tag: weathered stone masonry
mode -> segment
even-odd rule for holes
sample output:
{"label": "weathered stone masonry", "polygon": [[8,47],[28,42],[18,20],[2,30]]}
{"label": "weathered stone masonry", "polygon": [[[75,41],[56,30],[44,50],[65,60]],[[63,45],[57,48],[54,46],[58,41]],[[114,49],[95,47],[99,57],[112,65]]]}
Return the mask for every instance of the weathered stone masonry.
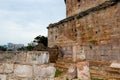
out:
{"label": "weathered stone masonry", "polygon": [[59,68],[64,68],[64,69],[68,68],[66,62],[69,63],[73,61],[74,62],[78,62],[85,59],[90,62],[90,69],[91,77],[94,77],[107,79],[111,78],[120,80],[120,69],[118,68],[112,68],[110,67],[111,63],[118,62],[119,64],[120,60],[120,0],[65,0],[66,6],[66,14],[67,18],[65,18],[65,19],[53,24],[50,24],[48,27],[48,46],[51,47],[58,46],[62,54],[64,54],[63,58],[58,60],[56,64]]}
{"label": "weathered stone masonry", "polygon": [[55,70],[54,66],[53,68],[54,64],[48,64],[49,60],[49,52],[47,51],[18,51],[20,52],[13,51],[7,52],[8,51],[4,52],[0,52],[0,80],[44,80],[54,78],[56,68]]}
{"label": "weathered stone masonry", "polygon": [[107,0],[67,0],[65,1],[66,3],[66,13],[67,17],[69,17],[79,13],[79,12],[84,11],[90,8],[95,7],[100,4],[101,4]]}
{"label": "weathered stone masonry", "polygon": [[[60,21],[60,22],[54,24],[50,24],[48,28],[48,36],[49,44],[48,42],[49,47],[53,47],[54,45],[61,46],[62,48],[63,53],[65,54],[64,57],[73,57],[73,49],[74,45],[76,50],[77,55],[87,54],[86,55],[87,59],[101,60],[114,61],[119,61],[120,53],[120,15],[119,16],[120,10],[120,5],[119,1],[110,0],[105,1],[105,2],[101,0],[101,1],[99,2],[103,4],[99,4],[95,7],[94,7],[91,5],[92,8],[87,7],[86,9],[82,9],[86,11],[80,11],[80,13],[72,16]],[[95,4],[96,2],[98,0],[95,0]],[[74,57],[78,57],[79,56],[74,56]],[[86,4],[87,4],[87,0],[86,0]],[[88,7],[90,3],[88,3]],[[73,0],[69,0],[71,1]],[[67,2],[66,3],[67,5]]]}

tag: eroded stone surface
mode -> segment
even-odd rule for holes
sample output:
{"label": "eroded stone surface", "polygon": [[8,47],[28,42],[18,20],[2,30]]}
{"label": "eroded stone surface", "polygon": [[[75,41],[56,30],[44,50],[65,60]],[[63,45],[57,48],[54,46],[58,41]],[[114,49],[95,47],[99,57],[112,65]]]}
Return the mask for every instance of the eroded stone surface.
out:
{"label": "eroded stone surface", "polygon": [[3,73],[4,71],[4,63],[0,63],[0,73]]}
{"label": "eroded stone surface", "polygon": [[112,63],[110,66],[110,67],[115,68],[120,68],[120,63]]}
{"label": "eroded stone surface", "polygon": [[87,62],[78,62],[77,65],[77,75],[78,79],[83,80],[91,80],[90,75],[89,67],[89,63]]}
{"label": "eroded stone surface", "polygon": [[77,77],[77,69],[75,64],[72,64],[69,68],[67,74],[67,78],[70,80],[75,79],[73,78]]}
{"label": "eroded stone surface", "polygon": [[38,51],[40,52],[35,51],[37,52],[29,52],[27,55],[26,61],[27,63],[38,64],[45,64],[49,62],[49,52],[47,51],[42,51],[44,52],[40,51],[42,52]]}
{"label": "eroded stone surface", "polygon": [[[48,28],[48,46],[50,47],[54,47],[52,46],[56,45],[61,48],[60,52],[61,51],[63,55],[63,57],[70,57],[74,59],[75,62],[76,54],[74,53],[78,53],[78,60],[79,58],[83,59],[94,60],[111,61],[120,61],[120,54],[119,56],[120,50],[120,46],[119,48],[120,42],[120,31],[119,33],[120,27],[119,21],[120,19],[120,14],[119,16],[120,10],[120,4],[118,1],[118,3],[105,9],[97,10],[99,11],[92,12],[89,14],[80,18],[73,17],[69,19],[62,20],[59,22],[52,25],[52,23]],[[76,52],[73,50],[77,43],[78,47],[79,45],[79,49]],[[90,0],[90,3],[86,3],[87,1],[85,1],[85,5],[86,4],[89,4],[94,3],[94,1],[92,0],[92,3]],[[97,6],[98,4],[99,3],[106,1],[104,0],[100,0],[102,1],[98,1]],[[68,6],[73,5],[68,2],[70,2],[73,3],[70,1],[67,2],[66,3],[70,5]],[[96,3],[97,0],[95,0],[95,3]],[[83,6],[83,7],[86,6],[86,5]],[[74,1],[72,2],[74,3]],[[87,5],[89,6],[91,5]],[[92,4],[91,6],[93,6]],[[82,6],[80,7],[82,8]],[[76,2],[77,4],[77,1]],[[87,48],[84,48],[85,47]],[[89,0],[88,1],[89,2]]]}
{"label": "eroded stone surface", "polygon": [[66,0],[66,6],[67,8],[66,13],[67,17],[74,16],[72,15],[78,14],[78,13],[88,9],[96,6],[108,0],[85,0],[87,1],[83,0],[74,0],[76,1],[72,0]]}
{"label": "eroded stone surface", "polygon": [[7,73],[12,73],[14,69],[13,70],[14,64],[12,63],[5,63],[4,66],[4,72]]}
{"label": "eroded stone surface", "polygon": [[0,74],[0,80],[6,80],[7,75],[4,75]]}
{"label": "eroded stone surface", "polygon": [[46,65],[42,65],[40,66],[34,65],[34,76],[42,78],[54,78],[56,69],[55,67]]}
{"label": "eroded stone surface", "polygon": [[14,72],[15,75],[19,77],[29,77],[27,78],[32,77],[33,73],[31,72],[33,71],[32,66],[28,65],[16,65]]}

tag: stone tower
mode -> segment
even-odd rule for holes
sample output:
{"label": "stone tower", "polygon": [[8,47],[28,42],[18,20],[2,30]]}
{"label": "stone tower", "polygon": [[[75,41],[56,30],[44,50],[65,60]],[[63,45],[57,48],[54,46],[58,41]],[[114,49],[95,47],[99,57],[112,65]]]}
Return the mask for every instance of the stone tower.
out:
{"label": "stone tower", "polygon": [[[119,16],[120,10],[120,4],[119,2],[120,0],[65,0],[66,8],[66,16],[68,17],[56,23],[48,25],[48,46],[51,47],[55,46],[56,45],[61,47],[61,51],[64,55],[64,57],[68,57],[76,59],[79,58],[77,59],[81,58],[79,56],[83,55],[88,54],[86,55],[87,59],[94,59],[95,61],[95,55],[93,54],[99,54],[96,56],[104,55],[102,54],[111,56],[113,55],[112,52],[117,51],[119,52],[115,54],[117,56],[113,58],[111,59],[118,61],[120,58],[117,58],[119,54],[120,46],[115,44],[120,44],[120,14]],[[108,60],[108,61],[112,58],[110,58],[106,56],[100,56],[102,57],[98,57],[97,60]],[[93,51],[91,54],[91,50]],[[103,52],[101,53],[98,52],[102,52],[101,51]],[[96,49],[97,47],[98,49]],[[95,50],[99,50],[97,51]],[[88,52],[85,52],[86,51]],[[106,51],[108,52],[105,52]],[[104,54],[105,53],[107,54]],[[105,58],[102,58],[103,57]]]}
{"label": "stone tower", "polygon": [[66,16],[69,17],[79,13],[93,7],[95,7],[100,4],[106,1],[107,0],[64,0],[66,5]]}
{"label": "stone tower", "polygon": [[[112,77],[114,80],[115,76],[120,78],[119,74],[107,73],[109,75],[104,75],[102,74],[107,72],[104,71],[106,71],[103,64],[105,62],[111,63],[112,62],[119,62],[120,64],[120,0],[65,0],[66,8],[66,18],[56,23],[48,25],[48,46],[50,47],[54,47],[56,44],[59,48],[60,46],[60,51],[63,55],[62,56],[63,61],[69,60],[71,62],[78,62],[84,60],[90,61],[95,61],[95,63],[99,63],[95,66],[93,62],[93,65],[90,65],[92,71],[93,70],[95,70],[97,74],[103,69],[99,76],[108,77]],[[103,65],[100,69],[101,70],[96,69],[99,65],[99,64]],[[93,73],[92,76],[95,76],[93,71]],[[109,67],[109,65],[106,65],[105,63],[105,65]],[[96,68],[94,69],[92,68],[94,67]]]}

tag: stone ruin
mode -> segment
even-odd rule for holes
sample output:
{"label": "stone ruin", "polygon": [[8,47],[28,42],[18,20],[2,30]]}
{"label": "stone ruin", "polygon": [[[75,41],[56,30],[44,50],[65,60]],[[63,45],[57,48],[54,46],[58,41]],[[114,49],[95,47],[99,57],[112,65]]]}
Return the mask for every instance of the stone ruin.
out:
{"label": "stone ruin", "polygon": [[0,52],[0,80],[53,80],[54,78],[55,73],[56,69],[54,66],[54,64],[49,63],[49,52],[47,51],[28,51],[24,52],[26,51],[22,52],[24,51],[16,52],[12,52],[14,51],[9,52],[5,51],[7,52]]}
{"label": "stone ruin", "polygon": [[[45,52],[46,48],[41,48],[44,50],[40,52],[39,47],[43,46],[41,45],[40,45],[35,49],[39,51],[9,52],[0,52],[0,80],[54,80],[54,76],[55,74],[56,68],[62,71],[67,71],[67,74],[66,79],[61,80],[71,80],[77,77],[78,79],[83,80],[89,80],[92,78],[103,79],[107,79],[120,80],[120,13],[120,0],[65,0],[66,8],[66,18],[56,23],[48,25],[48,46],[49,48]],[[51,63],[48,62],[53,62],[56,64],[55,65]]]}
{"label": "stone ruin", "polygon": [[[55,66],[59,69],[63,70],[68,70],[71,65],[72,67],[74,63],[78,68],[77,69],[78,71],[79,67],[81,70],[80,66],[86,64],[86,66],[89,65],[85,62],[88,62],[89,63],[90,73],[91,77],[95,78],[106,79],[116,79],[120,80],[120,0],[65,0],[66,8],[66,18],[56,23],[52,24],[51,24],[47,27],[48,29],[48,46],[51,48],[56,45],[59,49],[59,52],[63,55],[57,59],[56,64]],[[71,69],[68,71],[71,72]],[[81,72],[77,71],[78,72],[80,73]],[[80,77],[79,77],[80,79],[82,78]],[[84,62],[86,63],[81,63]],[[87,80],[89,79],[84,79]]]}

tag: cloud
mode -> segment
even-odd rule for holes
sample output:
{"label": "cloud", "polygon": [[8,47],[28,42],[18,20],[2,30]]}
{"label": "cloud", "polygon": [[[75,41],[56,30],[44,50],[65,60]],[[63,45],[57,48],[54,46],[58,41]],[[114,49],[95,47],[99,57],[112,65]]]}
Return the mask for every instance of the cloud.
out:
{"label": "cloud", "polygon": [[[1,28],[0,33],[1,31],[1,35],[0,38],[4,41],[2,42],[7,43],[9,40],[9,42],[18,43],[26,43],[26,44],[31,41],[37,36],[40,34],[43,35],[47,36],[45,35],[47,35],[46,32],[47,30],[44,29],[44,27],[40,27],[39,29],[40,24],[39,27],[37,23],[32,23],[28,25],[30,27],[24,27],[26,28],[20,27],[25,25],[20,25],[10,21],[9,22],[3,23],[4,22],[0,23],[2,27]],[[7,25],[7,29],[6,27]]]}
{"label": "cloud", "polygon": [[0,44],[5,44],[9,42],[18,43],[22,43],[26,44],[33,40],[36,36],[41,34],[47,36],[47,31],[46,27],[51,23],[57,22],[58,21],[64,18],[65,18],[65,7],[64,0],[0,0]]}

